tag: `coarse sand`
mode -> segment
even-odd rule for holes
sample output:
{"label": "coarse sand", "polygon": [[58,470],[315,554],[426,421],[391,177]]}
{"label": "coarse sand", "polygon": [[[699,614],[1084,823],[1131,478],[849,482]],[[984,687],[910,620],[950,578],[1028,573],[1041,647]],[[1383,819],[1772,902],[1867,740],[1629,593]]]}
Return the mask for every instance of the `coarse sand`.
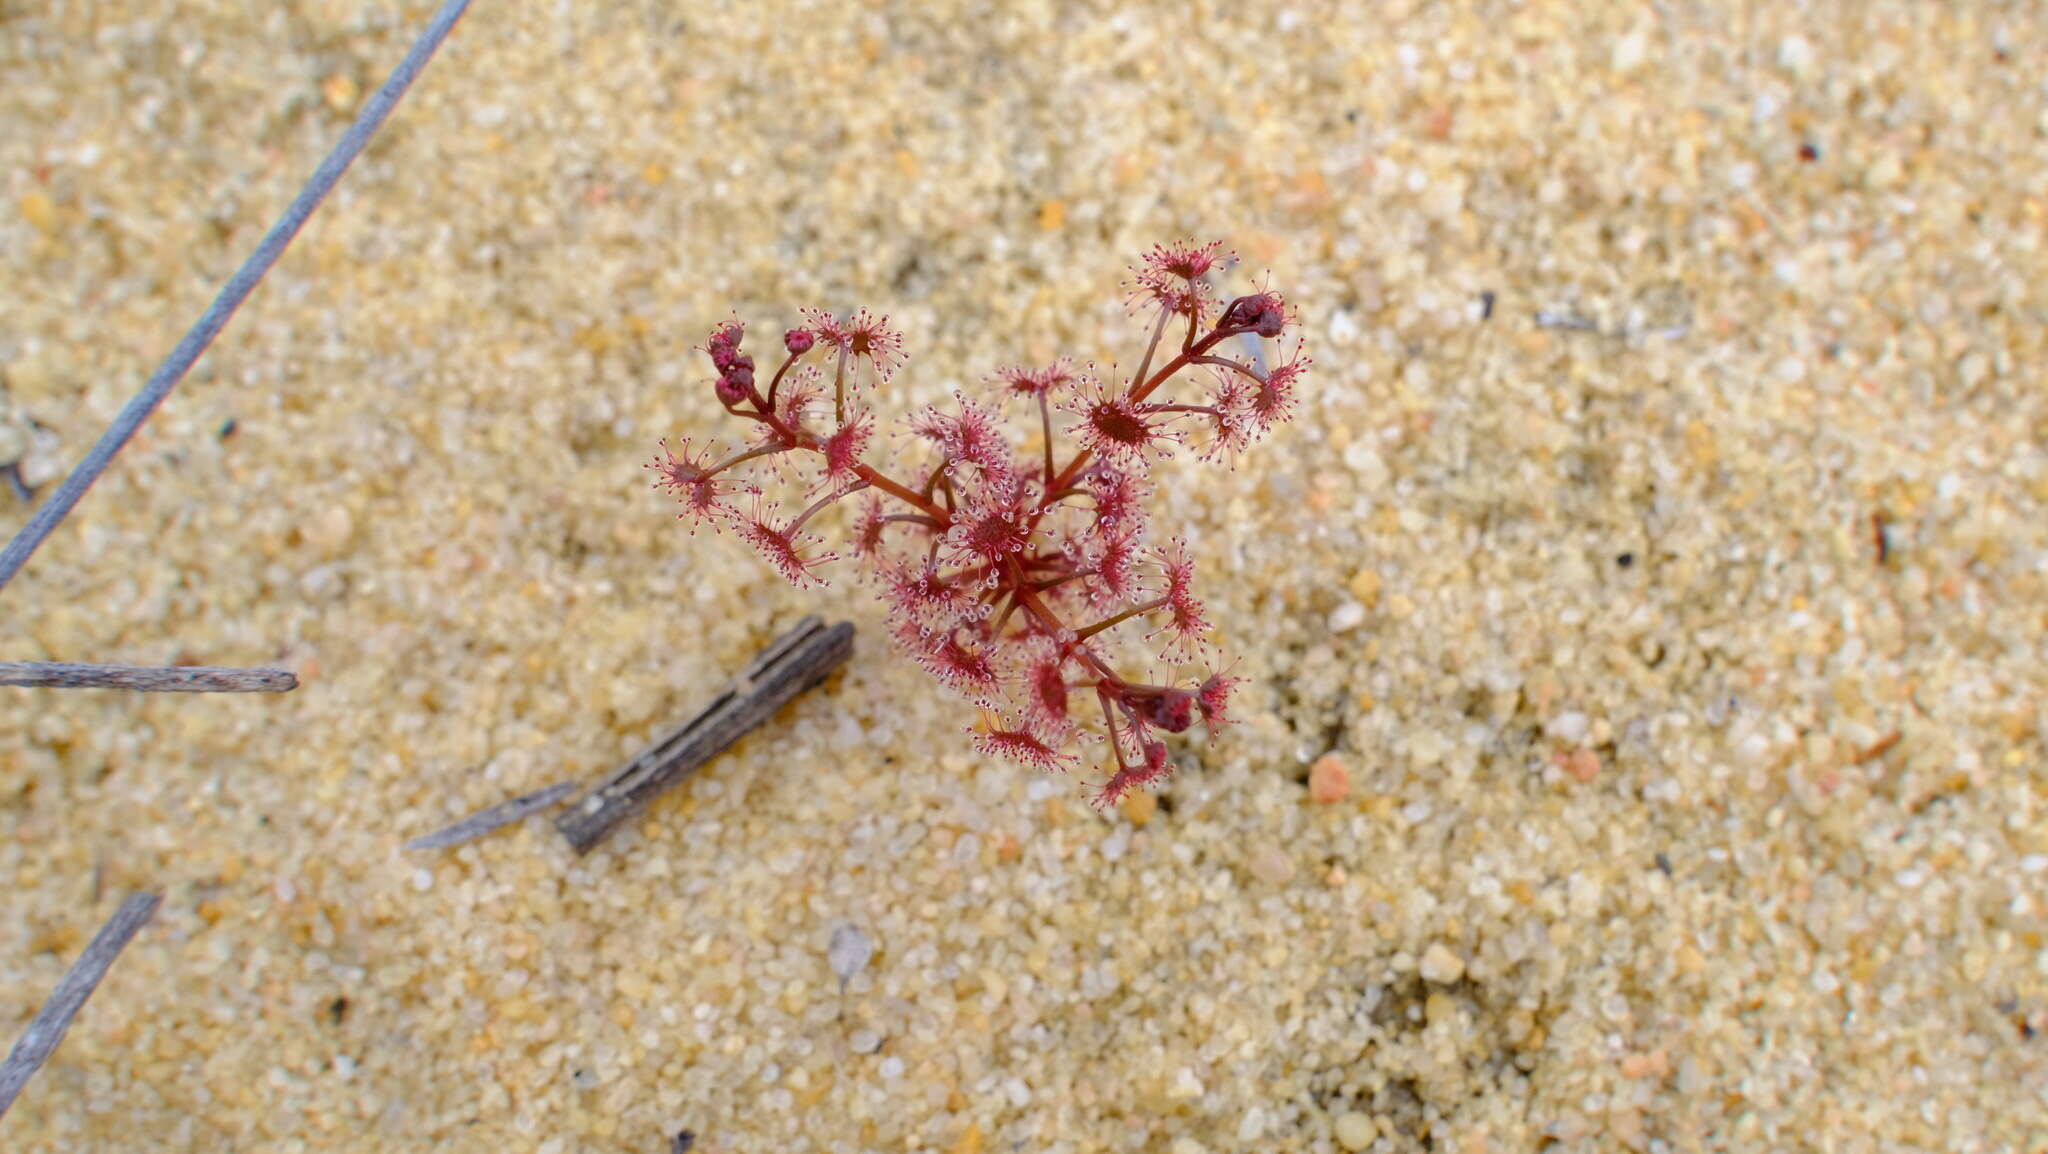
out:
{"label": "coarse sand", "polygon": [[[0,1045],[17,1034],[124,893],[166,897],[0,1130],[7,1151],[662,1151],[687,1128],[696,1152],[2042,1151],[2048,1128],[2048,391],[2043,388],[2048,162],[2048,21],[2029,3],[875,3],[690,4],[478,3],[384,132],[216,346],[0,600],[0,659],[287,666],[304,682],[290,695],[186,696],[0,689]],[[1143,342],[1117,281],[1151,243],[1223,238],[1243,257],[1227,280],[1285,291],[1317,363],[1296,418],[1227,471],[1185,460],[1158,468],[1157,529],[1186,537],[1241,691],[1236,728],[1177,744],[1168,787],[1098,815],[1081,783],[984,761],[963,733],[975,717],[890,648],[870,588],[788,589],[733,537],[686,531],[643,469],[658,438],[733,436],[692,345],[730,314],[773,334],[806,305],[887,311],[913,356],[879,404],[888,417],[1055,354],[1129,363]],[[0,465],[41,493],[87,449],[259,237],[431,14],[421,2],[0,4]],[[403,843],[514,794],[609,771],[807,611],[856,622],[852,665],[583,860],[541,819],[448,851],[404,852]],[[833,935],[851,925],[873,948],[841,990]],[[12,533],[31,505],[0,484],[0,528]]]}

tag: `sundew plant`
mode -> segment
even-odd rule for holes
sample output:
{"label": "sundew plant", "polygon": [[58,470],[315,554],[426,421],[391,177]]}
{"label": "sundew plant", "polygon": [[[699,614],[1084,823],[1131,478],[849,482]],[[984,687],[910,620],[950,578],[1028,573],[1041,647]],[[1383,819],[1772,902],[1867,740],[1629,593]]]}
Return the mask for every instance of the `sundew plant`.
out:
{"label": "sundew plant", "polygon": [[[900,647],[947,688],[980,708],[972,739],[982,751],[1045,770],[1066,770],[1091,746],[1104,773],[1093,796],[1104,807],[1173,770],[1162,734],[1222,725],[1235,679],[1215,669],[1189,551],[1178,538],[1149,544],[1149,505],[1172,498],[1150,479],[1151,464],[1184,450],[1210,462],[1228,462],[1290,415],[1308,361],[1298,339],[1286,355],[1244,357],[1253,341],[1279,341],[1296,323],[1279,293],[1264,289],[1221,302],[1209,278],[1235,259],[1217,243],[1156,246],[1132,271],[1129,303],[1150,334],[1130,374],[1064,358],[1044,367],[1000,369],[979,394],[912,414],[894,452],[880,451],[871,399],[904,366],[904,340],[883,315],[803,310],[804,324],[783,332],[772,372],[758,365],[737,319],[718,325],[702,348],[716,370],[715,396],[750,433],[737,449],[662,444],[657,483],[680,499],[684,519],[734,533],[799,588],[824,584],[821,568],[840,558],[812,528],[822,511],[850,498],[859,505],[844,548],[875,581]],[[1139,636],[1171,675],[1158,684],[1127,672]]]}

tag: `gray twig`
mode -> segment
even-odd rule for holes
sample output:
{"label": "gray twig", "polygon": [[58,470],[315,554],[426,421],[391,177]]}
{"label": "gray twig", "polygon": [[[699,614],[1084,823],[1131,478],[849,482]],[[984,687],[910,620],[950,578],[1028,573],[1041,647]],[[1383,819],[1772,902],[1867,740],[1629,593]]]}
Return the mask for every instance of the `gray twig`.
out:
{"label": "gray twig", "polygon": [[699,714],[670,735],[658,741],[592,789],[581,801],[554,822],[578,853],[586,853],[646,807],[651,800],[684,779],[776,713],[783,705],[820,682],[851,655],[854,627],[844,622],[828,627],[816,616],[807,616],[754,660],[729,687]]}
{"label": "gray twig", "polygon": [[464,843],[521,820],[555,804],[576,791],[577,785],[573,782],[561,782],[489,807],[437,832],[415,839],[405,844],[405,850],[435,850]]}
{"label": "gray twig", "polygon": [[447,0],[384,85],[366,103],[360,114],[256,249],[139,392],[117,416],[113,424],[52,495],[0,553],[0,588],[6,585],[103,472],[113,458],[180,381],[262,279],[389,115],[466,9],[470,0]]}
{"label": "gray twig", "polygon": [[150,920],[162,900],[157,894],[139,893],[130,895],[89,944],[59,984],[0,1067],[0,1118],[4,1116],[26,1083],[57,1049],[71,1022],[133,936]]}
{"label": "gray twig", "polygon": [[109,688],[148,692],[285,692],[296,688],[299,680],[290,670],[195,666],[157,667],[46,662],[0,662],[0,686],[47,688]]}

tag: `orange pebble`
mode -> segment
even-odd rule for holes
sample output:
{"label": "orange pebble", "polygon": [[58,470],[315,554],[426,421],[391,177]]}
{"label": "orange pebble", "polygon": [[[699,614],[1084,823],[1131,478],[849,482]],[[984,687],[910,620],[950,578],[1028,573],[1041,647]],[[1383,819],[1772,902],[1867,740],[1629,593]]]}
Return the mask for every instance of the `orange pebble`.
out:
{"label": "orange pebble", "polygon": [[1342,801],[1350,791],[1350,774],[1343,761],[1334,754],[1328,754],[1314,762],[1310,770],[1308,786],[1311,799],[1320,804],[1331,804]]}
{"label": "orange pebble", "polygon": [[1598,776],[1601,766],[1599,755],[1591,749],[1582,748],[1572,752],[1566,759],[1565,769],[1574,779],[1582,783],[1590,783]]}

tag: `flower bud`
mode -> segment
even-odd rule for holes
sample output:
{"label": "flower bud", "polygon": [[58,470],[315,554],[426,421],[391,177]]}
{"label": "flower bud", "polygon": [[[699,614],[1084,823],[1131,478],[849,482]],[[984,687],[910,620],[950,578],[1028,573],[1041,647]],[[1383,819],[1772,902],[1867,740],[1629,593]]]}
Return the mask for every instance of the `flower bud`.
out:
{"label": "flower bud", "polygon": [[800,355],[810,350],[815,345],[815,335],[810,330],[801,328],[787,330],[784,337],[784,344],[788,352],[794,355]]}
{"label": "flower bud", "polygon": [[735,382],[729,377],[720,377],[716,383],[715,392],[721,403],[729,408],[737,406],[749,397],[749,390],[746,386]]}
{"label": "flower bud", "polygon": [[1195,696],[1185,690],[1169,689],[1162,696],[1154,708],[1152,716],[1155,723],[1163,730],[1174,733],[1183,732],[1192,725],[1195,708]]}
{"label": "flower bud", "polygon": [[752,356],[743,354],[733,358],[731,364],[721,373],[724,378],[733,382],[742,389],[751,389],[754,382],[754,362]]}

